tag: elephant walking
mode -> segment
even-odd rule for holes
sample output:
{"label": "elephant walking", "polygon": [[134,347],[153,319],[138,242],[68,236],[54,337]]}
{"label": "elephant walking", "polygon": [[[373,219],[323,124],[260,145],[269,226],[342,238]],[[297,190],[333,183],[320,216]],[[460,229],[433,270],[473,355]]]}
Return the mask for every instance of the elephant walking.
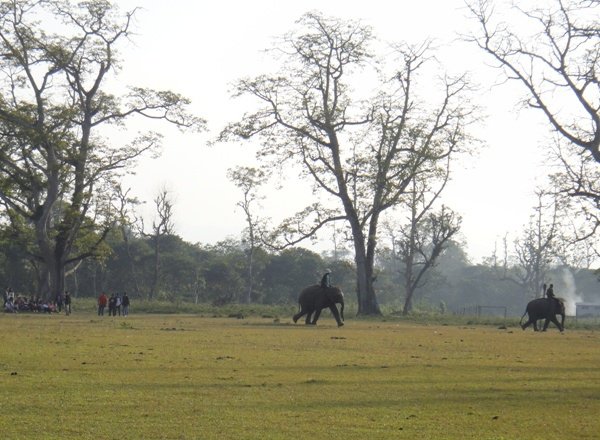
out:
{"label": "elephant walking", "polygon": [[[343,326],[344,316],[344,296],[342,290],[336,287],[322,287],[319,285],[313,285],[306,288],[300,293],[299,298],[300,311],[292,317],[294,322],[304,315],[306,315],[305,324],[315,325],[320,315],[322,309],[328,307],[336,320],[338,327]],[[339,314],[336,304],[341,304]],[[311,319],[314,312],[314,316]]]}
{"label": "elephant walking", "polygon": [[[537,321],[541,319],[545,319],[543,331],[546,331],[550,321],[554,323],[561,332],[564,331],[565,307],[563,300],[559,298],[539,298],[531,301],[527,304],[525,312],[521,318],[521,326],[524,331],[529,325],[533,324],[534,330],[538,332]],[[524,324],[522,323],[523,319],[526,314],[528,315],[528,321]],[[555,316],[560,315],[562,319],[560,323]]]}

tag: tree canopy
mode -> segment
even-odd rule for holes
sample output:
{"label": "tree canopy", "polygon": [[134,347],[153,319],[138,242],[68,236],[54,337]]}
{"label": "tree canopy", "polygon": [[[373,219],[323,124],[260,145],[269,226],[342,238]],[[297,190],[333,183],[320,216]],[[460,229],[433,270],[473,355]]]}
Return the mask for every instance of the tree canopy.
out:
{"label": "tree canopy", "polygon": [[112,205],[116,178],[141,155],[159,144],[161,136],[152,131],[140,133],[126,145],[113,143],[102,136],[101,126],[121,126],[129,117],[138,116],[165,121],[182,128],[201,128],[203,121],[187,113],[188,100],[177,93],[133,87],[124,95],[111,94],[106,85],[107,79],[119,70],[118,46],[130,36],[130,25],[136,10],[120,13],[116,5],[104,0],[96,0],[75,4],[69,1],[31,0],[17,0],[0,3],[0,83],[3,87],[0,93],[0,201],[4,207],[3,212],[13,227],[14,234],[29,243],[30,258],[36,262],[40,275],[44,279],[42,295],[55,297],[64,293],[64,269],[97,254],[114,221]]}
{"label": "tree canopy", "polygon": [[[474,113],[465,97],[469,89],[466,77],[450,78],[444,75],[436,88],[429,81],[418,81],[432,61],[428,43],[415,47],[404,44],[395,45],[393,61],[388,71],[381,74],[375,70],[375,39],[371,29],[357,21],[344,21],[309,12],[298,21],[298,29],[284,36],[278,48],[284,59],[282,71],[276,75],[265,75],[239,81],[236,94],[253,96],[259,104],[258,111],[244,115],[241,121],[228,126],[221,135],[222,139],[259,137],[263,145],[257,156],[273,165],[297,164],[314,186],[324,201],[311,204],[281,224],[268,241],[280,247],[290,246],[315,235],[322,226],[332,222],[344,222],[352,239],[356,271],[359,314],[379,314],[373,283],[373,270],[380,218],[383,213],[400,205],[410,183],[415,176],[433,173],[437,162],[445,160],[463,146],[467,138],[466,127]],[[374,81],[359,92],[354,87],[357,73]],[[424,86],[428,93],[418,92]]]}

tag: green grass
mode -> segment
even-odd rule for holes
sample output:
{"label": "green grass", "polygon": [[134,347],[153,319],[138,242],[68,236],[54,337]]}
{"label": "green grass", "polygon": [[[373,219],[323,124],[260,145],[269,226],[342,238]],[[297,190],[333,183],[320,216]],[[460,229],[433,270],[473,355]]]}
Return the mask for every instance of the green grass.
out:
{"label": "green grass", "polygon": [[595,330],[568,330],[562,335],[553,328],[545,333],[524,332],[514,327],[427,324],[407,321],[350,320],[339,330],[330,316],[324,316],[317,327],[291,324],[290,318],[217,318],[188,315],[135,315],[128,318],[102,318],[87,313],[68,316],[0,315],[0,331],[4,336],[0,354],[0,438],[5,439],[421,439],[597,439],[600,428],[600,334]]}

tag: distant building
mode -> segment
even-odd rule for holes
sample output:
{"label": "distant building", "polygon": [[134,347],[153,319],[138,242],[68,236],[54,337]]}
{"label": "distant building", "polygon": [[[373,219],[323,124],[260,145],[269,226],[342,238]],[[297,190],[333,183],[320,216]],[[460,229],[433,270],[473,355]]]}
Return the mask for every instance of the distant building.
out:
{"label": "distant building", "polygon": [[576,318],[596,318],[600,317],[600,304],[594,304],[576,303]]}

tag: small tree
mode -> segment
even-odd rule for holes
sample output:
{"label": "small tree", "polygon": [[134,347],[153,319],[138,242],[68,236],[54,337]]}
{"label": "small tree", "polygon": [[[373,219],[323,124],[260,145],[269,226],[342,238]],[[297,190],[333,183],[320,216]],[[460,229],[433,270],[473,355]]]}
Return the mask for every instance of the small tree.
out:
{"label": "small tree", "polygon": [[140,232],[143,236],[150,239],[154,252],[154,258],[152,282],[150,291],[148,297],[149,300],[155,299],[158,293],[160,268],[160,246],[162,238],[168,235],[172,235],[174,231],[173,216],[173,202],[170,197],[169,191],[165,188],[162,188],[154,200],[154,204],[156,209],[156,216],[152,223],[151,233],[144,232],[144,225],[142,220]]}
{"label": "small tree", "polygon": [[259,243],[259,239],[261,227],[261,221],[255,214],[254,210],[258,204],[261,198],[256,193],[257,189],[265,182],[266,178],[264,172],[258,169],[250,167],[238,167],[228,170],[228,177],[236,186],[242,190],[243,198],[237,204],[244,212],[246,223],[243,242],[247,243],[247,262],[248,268],[247,291],[246,302],[251,304],[253,296],[254,276],[254,255]]}
{"label": "small tree", "polygon": [[[406,198],[406,204],[409,214],[408,221],[399,228],[399,232],[393,247],[397,253],[397,257],[401,260],[405,294],[403,314],[407,314],[412,310],[413,298],[416,290],[423,285],[426,273],[434,267],[438,258],[446,248],[453,237],[460,230],[461,218],[443,205],[438,213],[431,209],[445,187],[449,177],[449,164],[444,168],[440,168],[430,175],[420,175],[411,182],[412,189]],[[438,188],[432,192],[432,187],[435,177],[441,179]]]}
{"label": "small tree", "polygon": [[117,226],[120,232],[126,251],[130,267],[131,279],[133,283],[135,296],[140,298],[141,292],[138,280],[138,272],[135,260],[131,248],[131,240],[135,224],[137,220],[135,216],[129,209],[140,204],[137,198],[129,196],[130,189],[124,191],[119,183],[116,187],[116,208],[118,213]]}
{"label": "small tree", "polygon": [[509,260],[508,246],[505,237],[503,262],[498,266],[496,257],[493,259],[496,272],[500,274],[502,279],[515,283],[532,297],[539,297],[543,292],[542,287],[546,280],[548,272],[552,264],[556,262],[560,253],[560,232],[561,228],[559,210],[559,206],[555,197],[540,189],[537,193],[538,201],[530,220],[521,237],[514,240],[513,264]]}

